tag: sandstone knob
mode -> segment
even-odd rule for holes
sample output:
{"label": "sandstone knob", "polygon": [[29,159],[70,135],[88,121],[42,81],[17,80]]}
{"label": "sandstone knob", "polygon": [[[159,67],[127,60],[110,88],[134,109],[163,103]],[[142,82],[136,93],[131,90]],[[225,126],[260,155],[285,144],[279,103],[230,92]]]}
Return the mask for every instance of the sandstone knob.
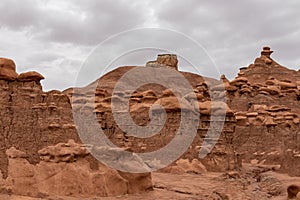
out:
{"label": "sandstone knob", "polygon": [[27,82],[34,81],[38,82],[43,79],[45,78],[39,73],[34,71],[28,71],[30,72],[21,73],[17,78],[18,81]]}
{"label": "sandstone knob", "polygon": [[268,54],[269,55],[273,53],[273,52],[269,46],[264,46],[262,51],[261,54]]}
{"label": "sandstone knob", "polygon": [[149,61],[146,63],[146,67],[155,67],[153,68],[162,67],[166,67],[177,70],[178,72],[178,60],[176,55],[174,54],[160,54],[159,56],[158,54],[156,61]]}
{"label": "sandstone knob", "polygon": [[175,69],[178,70],[178,63],[177,56],[174,54],[160,54],[162,55],[158,55],[157,59],[157,63],[166,65]]}
{"label": "sandstone knob", "polygon": [[18,75],[16,72],[16,67],[14,61],[10,59],[4,58],[0,58],[0,79],[5,80],[7,80],[12,81],[16,79]]}

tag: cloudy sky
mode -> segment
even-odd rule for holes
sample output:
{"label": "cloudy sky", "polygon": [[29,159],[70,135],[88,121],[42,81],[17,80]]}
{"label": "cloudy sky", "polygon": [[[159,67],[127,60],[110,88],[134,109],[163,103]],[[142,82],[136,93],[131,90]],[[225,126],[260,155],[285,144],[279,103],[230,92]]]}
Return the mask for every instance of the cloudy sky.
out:
{"label": "cloudy sky", "polygon": [[[260,53],[262,46],[270,45],[274,51],[273,58],[283,65],[296,69],[300,69],[300,2],[296,0],[281,1],[277,0],[250,0],[246,1],[234,0],[213,0],[209,1],[195,0],[162,0],[158,1],[150,0],[63,0],[0,0],[0,57],[6,57],[14,59],[19,73],[32,70],[38,71],[47,78],[42,82],[44,90],[57,89],[62,90],[73,86],[82,65],[98,44],[115,35],[131,29],[150,28],[158,28],[170,30],[183,34],[194,40],[203,47],[215,64],[220,72],[233,79],[240,67],[249,65]],[[122,57],[116,63],[120,65],[125,64],[142,65],[148,60],[153,60],[160,50],[148,50],[132,53],[125,58],[120,55],[110,55],[115,58]],[[169,50],[174,51],[182,46],[182,39],[159,40],[159,43],[168,43]],[[137,36],[135,40],[114,42],[114,49],[124,48],[128,42],[133,43],[150,39]],[[189,70],[188,64],[181,61],[181,70],[185,71]],[[86,83],[93,81],[94,77],[85,76]],[[110,47],[105,53],[109,55],[114,53]],[[201,66],[208,69],[212,66]]]}

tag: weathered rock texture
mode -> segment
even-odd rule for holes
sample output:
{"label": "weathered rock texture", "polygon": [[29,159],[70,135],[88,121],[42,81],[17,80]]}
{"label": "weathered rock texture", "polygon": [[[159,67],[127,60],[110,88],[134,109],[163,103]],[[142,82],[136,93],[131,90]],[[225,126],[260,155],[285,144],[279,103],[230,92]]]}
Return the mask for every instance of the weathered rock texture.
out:
{"label": "weathered rock texture", "polygon": [[239,74],[234,80],[227,84],[227,92],[228,104],[231,109],[235,111],[235,116],[237,120],[233,143],[237,153],[242,155],[243,159],[248,162],[253,161],[268,164],[281,164],[281,170],[287,172],[292,175],[300,175],[299,167],[300,151],[300,133],[299,118],[300,108],[299,99],[300,91],[299,89],[300,71],[290,70],[280,65],[269,56],[272,52],[268,47],[264,47],[261,57],[257,58],[253,64],[246,68],[242,68]]}
{"label": "weathered rock texture", "polygon": [[168,67],[172,69],[174,69],[178,71],[178,63],[177,56],[173,54],[161,54],[160,56],[159,54],[156,61],[151,61],[147,62],[146,67]]}
{"label": "weathered rock texture", "polygon": [[88,152],[85,147],[71,140],[67,143],[60,143],[55,146],[49,146],[39,151],[41,162],[35,165],[29,163],[26,159],[28,156],[23,152],[18,150],[13,147],[7,150],[6,153],[9,159],[8,172],[8,177],[2,184],[2,190],[10,191],[14,194],[20,195],[37,196],[59,195],[64,196],[89,197],[96,196],[111,196],[124,195],[130,193],[134,193],[149,190],[152,188],[151,176],[148,174],[140,175],[142,174],[133,175],[119,172],[103,165],[99,165],[99,168],[92,170],[87,159]]}
{"label": "weathered rock texture", "polygon": [[[200,161],[208,170],[217,171],[241,167],[242,162],[254,162],[268,164],[280,164],[283,172],[299,176],[300,171],[298,169],[300,155],[299,138],[300,88],[300,71],[290,70],[280,65],[270,57],[272,52],[269,47],[264,47],[259,58],[255,59],[255,62],[248,67],[243,67],[236,78],[230,82],[223,74],[219,83],[212,80],[204,81],[202,77],[194,74],[181,72],[193,87],[196,99],[191,94],[177,99],[171,91],[161,86],[150,84],[144,86],[135,91],[119,91],[112,97],[112,91],[116,82],[127,72],[136,67],[123,67],[112,71],[99,79],[88,87],[97,85],[95,95],[95,104],[93,108],[98,120],[106,135],[117,145],[123,147],[128,147],[135,152],[148,152],[156,150],[168,144],[174,137],[180,123],[180,108],[183,108],[185,115],[193,119],[195,104],[197,104],[200,117],[197,134],[191,146],[182,157],[191,160],[198,157],[198,153],[208,130],[211,119],[211,97],[218,99],[227,96],[227,105],[222,105],[222,102],[214,102],[214,111],[220,107],[226,107],[225,125],[213,151]],[[156,135],[147,140],[126,135],[128,131],[121,130],[114,121],[111,111],[111,105],[112,99],[116,99],[120,102],[130,97],[130,115],[138,125],[145,126],[150,122],[149,111],[159,122],[161,106],[150,110],[150,106],[157,104],[163,106],[167,113],[167,121],[162,130]],[[147,62],[146,67],[163,67],[176,66],[177,61],[172,61],[172,55],[162,55],[155,61]],[[95,94],[85,94],[74,102],[78,109],[89,107],[86,103]]]}
{"label": "weathered rock texture", "polygon": [[[141,192],[151,188],[151,177],[149,173],[143,174],[136,174],[120,173],[115,170],[109,169],[95,159],[82,147],[74,142],[80,142],[73,119],[71,105],[68,96],[58,91],[43,92],[40,82],[44,77],[40,74],[36,72],[28,72],[18,75],[15,71],[15,65],[13,61],[9,59],[0,59],[0,175],[0,191],[11,191],[17,194],[36,196],[40,194],[83,195],[102,195],[107,196],[138,192]],[[5,185],[4,190],[2,186],[5,181]],[[66,143],[71,138],[72,142]]]}
{"label": "weathered rock texture", "polygon": [[38,163],[39,161],[38,150],[50,145],[56,144],[60,142],[67,142],[69,138],[78,141],[78,138],[75,126],[72,119],[72,113],[70,101],[66,95],[58,91],[43,92],[40,82],[44,77],[36,72],[21,73],[19,76],[15,71],[15,65],[13,61],[8,59],[0,59],[0,75],[0,131],[0,168],[5,178],[7,175],[7,170],[8,160],[4,152],[11,147],[14,147],[24,152],[29,155],[28,160],[31,163]]}
{"label": "weathered rock texture", "polygon": [[16,79],[18,75],[16,72],[16,68],[15,64],[13,60],[4,58],[0,58],[0,78],[1,80],[5,80],[12,81]]}
{"label": "weathered rock texture", "polygon": [[[0,58],[0,170],[4,177],[0,177],[0,184],[9,186],[11,190],[25,194],[25,190],[33,195],[55,191],[62,194],[62,190],[46,187],[52,187],[50,178],[49,186],[37,185],[40,177],[44,177],[48,168],[50,173],[64,173],[56,170],[68,169],[75,172],[76,167],[89,177],[89,183],[93,181],[102,165],[93,158],[83,149],[75,144],[80,142],[72,116],[71,101],[74,110],[84,113],[91,110],[95,113],[100,126],[108,138],[116,145],[134,152],[149,152],[157,150],[165,146],[174,138],[179,126],[182,114],[190,119],[189,123],[197,127],[197,133],[191,145],[182,156],[180,161],[175,161],[171,167],[163,170],[173,172],[181,172],[187,169],[199,173],[206,170],[211,171],[223,171],[241,167],[243,162],[279,165],[282,172],[286,172],[292,175],[300,176],[300,121],[299,117],[300,109],[300,71],[290,70],[280,65],[270,57],[272,52],[269,47],[264,47],[259,58],[248,67],[242,67],[236,78],[230,82],[223,74],[220,80],[207,79],[195,74],[178,71],[178,61],[176,56],[167,54],[159,55],[156,61],[147,62],[146,67],[169,68],[176,70],[185,77],[193,88],[193,94],[188,94],[177,98],[169,88],[156,84],[147,84],[134,91],[127,91],[125,87],[112,95],[116,82],[127,72],[138,67],[131,66],[118,68],[108,73],[88,86],[77,90],[69,89],[63,92],[55,91],[43,92],[40,82],[44,77],[36,72],[29,72],[18,75],[15,70],[15,63],[9,59]],[[117,126],[112,113],[111,102],[115,101],[123,104],[125,99],[129,100],[130,107],[129,112],[135,123],[141,126],[145,126],[150,123],[149,113],[158,124],[165,109],[166,115],[166,122],[157,134],[149,138],[144,139],[128,135],[132,127],[122,130]],[[149,174],[135,175],[114,171],[115,176],[111,180],[121,180],[119,184],[128,183],[126,191],[144,191],[148,182]],[[101,185],[110,183],[104,181],[103,175],[99,183],[82,186],[82,182],[71,176],[68,184],[75,183],[70,189],[64,189],[71,194],[80,195],[87,190],[96,195],[95,190],[102,191],[101,195],[106,195],[123,193],[120,188],[117,192],[103,189]],[[208,131],[217,132],[218,127],[210,127],[211,122],[222,123],[224,119],[218,117],[225,108],[225,124],[219,137],[205,138],[217,143],[206,157],[198,159],[199,150],[203,148],[203,142]],[[271,188],[269,192],[279,192],[278,184],[269,183],[267,178],[263,178],[262,187]],[[65,143],[70,139],[76,141],[66,144],[76,146],[75,150],[65,149]],[[175,77],[169,77],[174,86],[180,84]],[[136,188],[136,180],[143,180],[140,188]],[[16,169],[17,164],[25,169],[21,173]],[[30,186],[30,190],[25,189],[21,184]],[[196,116],[199,120],[198,124],[193,124]],[[228,99],[226,103],[222,102],[224,96]],[[166,159],[169,155],[162,155],[161,159]],[[189,124],[184,124],[183,131]],[[94,96],[96,101],[90,103]],[[94,189],[99,185],[102,189]],[[88,90],[95,87],[94,91]]]}
{"label": "weathered rock texture", "polygon": [[[123,91],[118,91],[112,94],[115,85],[124,74],[136,67],[122,67],[110,72],[82,90],[77,90],[72,94],[69,90],[65,91],[66,94],[76,96],[72,101],[74,110],[85,113],[87,109],[92,109],[96,115],[101,127],[108,138],[116,145],[120,147],[129,148],[131,151],[143,153],[158,150],[167,145],[175,136],[179,129],[182,115],[190,119],[188,124],[183,124],[182,130],[188,130],[195,118],[200,118],[197,130],[197,134],[192,144],[187,150],[182,157],[189,160],[198,159],[199,151],[206,135],[208,130],[215,131],[215,127],[210,127],[212,108],[217,116],[219,111],[225,106],[225,125],[220,137],[213,137],[208,139],[217,143],[216,147],[204,158],[200,160],[206,168],[211,171],[223,171],[232,169],[238,166],[236,157],[233,146],[233,133],[235,129],[235,118],[232,111],[225,103],[220,101],[214,102],[213,108],[207,84],[218,85],[223,82],[210,79],[206,79],[209,83],[204,83],[204,79],[198,75],[186,72],[180,72],[190,83],[194,89],[194,95],[188,95],[177,98],[171,90],[156,84],[148,84],[141,87],[135,91],[128,91],[125,87]],[[127,130],[121,130],[115,122],[111,107],[112,100],[121,104],[125,102],[126,99],[130,99],[130,114],[136,124],[140,126],[145,126],[150,123],[149,112],[152,116],[152,119],[157,126],[152,128],[157,131],[161,125],[163,110],[167,112],[166,122],[161,130],[153,136],[145,139],[132,136],[128,134],[134,132],[135,128],[122,123],[121,126],[127,126]],[[165,64],[158,67],[168,67],[177,64],[177,60],[175,56],[165,55],[160,55],[157,60]],[[215,100],[226,95],[220,88],[214,92]],[[170,82],[174,82],[175,88],[178,83],[176,77],[170,77]],[[168,155],[162,155],[158,160],[168,159]],[[95,97],[95,104],[91,105],[89,99]],[[145,67],[155,67],[157,63],[153,66],[148,63]],[[219,122],[222,123],[222,117]],[[94,86],[95,90],[91,89]],[[213,119],[218,121],[218,118]]]}

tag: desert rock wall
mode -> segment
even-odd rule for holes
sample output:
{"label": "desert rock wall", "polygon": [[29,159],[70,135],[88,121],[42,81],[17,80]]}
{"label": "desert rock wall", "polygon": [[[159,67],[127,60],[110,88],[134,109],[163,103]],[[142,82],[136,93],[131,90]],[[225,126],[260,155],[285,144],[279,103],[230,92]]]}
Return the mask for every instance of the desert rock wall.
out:
{"label": "desert rock wall", "polygon": [[[78,141],[78,138],[75,126],[72,119],[72,113],[70,101],[66,95],[58,91],[43,92],[40,82],[43,77],[36,72],[23,73],[15,76],[15,78],[7,78],[4,76],[7,70],[10,70],[8,76],[13,73],[15,69],[13,61],[7,60],[8,64],[4,65],[1,66],[1,62],[5,62],[5,59],[0,59],[0,73],[2,75],[2,79],[0,76],[0,161],[0,168],[5,178],[7,175],[8,160],[5,154],[6,149],[8,149],[13,146],[20,150],[25,152],[29,155],[28,159],[30,163],[35,163],[39,162],[38,150],[47,146],[61,142],[65,142],[69,139],[74,139]],[[14,66],[8,67],[9,63]]]}

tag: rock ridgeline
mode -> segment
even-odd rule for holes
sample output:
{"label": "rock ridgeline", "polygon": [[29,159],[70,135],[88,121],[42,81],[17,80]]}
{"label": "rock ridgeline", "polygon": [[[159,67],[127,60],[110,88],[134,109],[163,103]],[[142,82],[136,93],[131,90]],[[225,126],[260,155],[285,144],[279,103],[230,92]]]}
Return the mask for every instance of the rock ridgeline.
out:
{"label": "rock ridgeline", "polygon": [[[198,173],[202,173],[206,171],[224,171],[242,167],[243,162],[263,164],[281,165],[280,170],[296,176],[300,176],[299,168],[300,164],[300,134],[299,130],[300,96],[300,72],[288,69],[280,65],[270,57],[272,52],[269,47],[264,47],[261,56],[257,58],[253,64],[242,68],[234,80],[230,81],[223,75],[220,80],[208,79],[192,73],[178,71],[178,61],[176,55],[164,54],[158,56],[157,60],[148,62],[145,67],[174,69],[184,76],[193,88],[193,93],[178,97],[170,89],[154,84],[147,84],[134,91],[113,91],[116,83],[127,72],[138,67],[131,66],[118,68],[108,73],[88,86],[77,90],[69,89],[63,92],[55,91],[43,92],[40,82],[44,77],[36,72],[28,72],[17,75],[15,63],[9,59],[0,58],[0,88],[1,92],[0,103],[1,114],[0,123],[0,169],[4,177],[0,181],[1,191],[33,196],[53,194],[80,196],[84,193],[91,196],[95,195],[106,196],[145,191],[152,188],[151,177],[149,173],[135,175],[117,171],[107,168],[93,158],[80,143],[76,128],[73,120],[71,101],[74,110],[84,113],[88,110],[93,112],[106,136],[116,145],[127,149],[133,152],[151,152],[166,146],[174,137],[188,126],[195,125],[197,129],[197,133],[191,145],[180,159],[161,171],[179,173],[191,171]],[[111,102],[115,101],[122,104],[129,99],[130,115],[136,124],[144,126],[150,123],[149,112],[159,128],[162,115],[163,107],[166,112],[166,122],[157,134],[147,139],[139,138],[127,134],[135,130],[128,126],[126,130],[121,130],[115,121],[112,113]],[[62,179],[71,175],[63,171],[67,169],[73,173],[78,168],[83,174],[87,174],[88,181],[84,183],[70,176],[71,181]],[[205,148],[202,143],[206,140],[217,142],[210,153],[202,159],[198,158],[199,150]],[[220,132],[220,137],[205,138],[208,131]],[[190,119],[188,123],[179,128],[182,114]],[[65,182],[68,187],[62,190],[51,187]],[[222,123],[226,122],[221,130],[216,126],[210,126],[211,122]],[[112,192],[109,186],[119,181],[118,189]],[[175,77],[170,77],[170,81],[175,85],[180,85]],[[17,166],[24,166],[24,174],[17,172]],[[167,159],[169,155],[163,155],[158,159]],[[88,92],[88,88],[96,88],[92,93]],[[90,106],[90,99],[95,97],[95,101]],[[224,112],[224,118],[217,117]],[[41,180],[46,180],[47,184],[40,183]],[[98,175],[102,169],[105,173]],[[226,97],[227,103],[221,100]],[[152,163],[146,163],[150,168]],[[51,180],[52,175],[57,178]],[[56,179],[62,183],[55,183]],[[26,189],[25,185],[32,185]],[[59,179],[55,174],[59,173]],[[215,101],[210,100],[213,96]],[[194,121],[195,117],[198,124]]]}
{"label": "rock ridgeline", "polygon": [[[96,81],[102,87],[96,87],[95,100],[95,106],[92,108],[104,132],[116,145],[128,148],[135,152],[148,152],[156,150],[166,145],[173,139],[180,122],[180,109],[183,108],[188,116],[193,117],[195,105],[199,108],[200,119],[197,134],[191,146],[182,157],[191,160],[198,158],[198,153],[205,136],[210,127],[212,108],[217,114],[220,107],[226,109],[225,125],[213,151],[201,161],[208,170],[216,171],[232,169],[241,166],[241,162],[252,162],[264,164],[281,164],[281,170],[292,175],[299,175],[299,170],[295,170],[299,165],[299,119],[300,81],[299,72],[285,68],[270,57],[272,52],[269,47],[264,47],[260,56],[248,67],[241,68],[237,77],[230,82],[223,74],[218,82],[211,80],[206,80],[194,74],[181,72],[194,88],[195,98],[190,95],[185,96],[178,100],[170,90],[154,86],[150,84],[135,91],[117,91],[112,95],[114,84],[127,72],[136,67],[125,67],[119,68],[107,74]],[[117,127],[111,111],[111,105],[112,99],[117,99],[121,103],[130,98],[130,115],[137,124],[145,127],[150,121],[149,112],[154,116],[162,108],[153,106],[151,112],[150,107],[157,104],[162,105],[167,112],[167,120],[162,130],[156,135],[147,140],[126,135],[130,130],[130,126],[126,132]],[[176,57],[167,54],[158,56],[157,61],[147,62],[146,67],[160,68],[173,66],[172,69],[178,70]],[[86,108],[85,102],[94,95],[86,94],[77,99],[74,106],[79,109]],[[211,106],[211,94],[217,99],[226,96],[227,100],[227,105],[220,102],[214,102],[214,107]],[[160,57],[164,58],[167,63],[159,62]]]}

